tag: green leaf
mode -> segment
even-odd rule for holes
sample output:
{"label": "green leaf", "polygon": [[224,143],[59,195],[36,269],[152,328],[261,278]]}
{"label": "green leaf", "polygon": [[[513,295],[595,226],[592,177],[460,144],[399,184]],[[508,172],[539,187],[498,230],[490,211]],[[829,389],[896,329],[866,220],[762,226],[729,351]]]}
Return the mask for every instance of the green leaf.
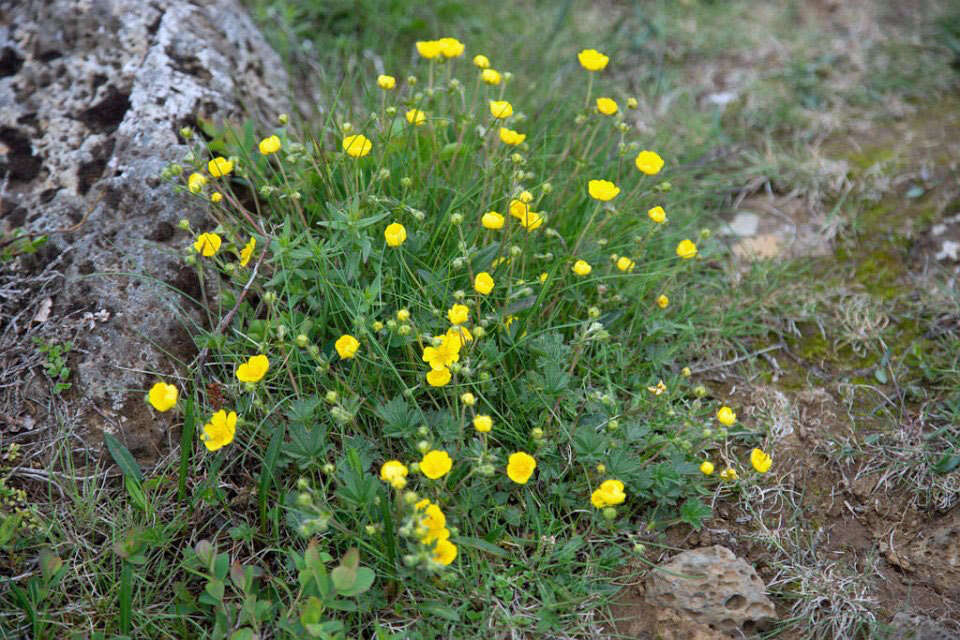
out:
{"label": "green leaf", "polygon": [[960,455],[956,454],[946,454],[933,467],[934,472],[941,475],[949,473],[960,467]]}
{"label": "green leaf", "polygon": [[106,432],[103,434],[105,443],[113,459],[124,475],[134,477],[137,481],[142,482],[144,478],[141,469],[128,449],[118,440],[110,434]]}
{"label": "green leaf", "polygon": [[213,579],[208,581],[205,587],[205,592],[218,602],[222,600],[225,590],[225,586],[223,581],[218,579]]}
{"label": "green leaf", "polygon": [[703,520],[709,517],[712,512],[710,508],[698,499],[690,498],[683,503],[680,508],[680,512],[681,520],[691,525],[694,529],[699,530],[702,526]]}
{"label": "green leaf", "polygon": [[139,481],[135,478],[126,474],[124,477],[124,484],[127,492],[134,506],[145,513],[149,513],[149,503]]}
{"label": "green leaf", "polygon": [[434,615],[452,622],[460,622],[460,616],[458,612],[450,607],[436,602],[425,602],[420,607],[421,612],[425,614]]}
{"label": "green leaf", "polygon": [[335,589],[340,593],[352,590],[357,580],[357,570],[348,566],[339,565],[332,570],[330,574]]}
{"label": "green leaf", "polygon": [[353,585],[348,589],[337,589],[340,596],[347,597],[353,597],[361,594],[370,589],[376,577],[374,571],[365,567],[361,567],[356,570]]}
{"label": "green leaf", "polygon": [[243,628],[239,629],[231,634],[230,640],[253,640],[255,637],[254,631],[248,627]]}
{"label": "green leaf", "polygon": [[511,558],[510,554],[505,550],[498,546],[480,538],[472,537],[458,537],[456,541],[458,545],[476,549],[503,558]]}

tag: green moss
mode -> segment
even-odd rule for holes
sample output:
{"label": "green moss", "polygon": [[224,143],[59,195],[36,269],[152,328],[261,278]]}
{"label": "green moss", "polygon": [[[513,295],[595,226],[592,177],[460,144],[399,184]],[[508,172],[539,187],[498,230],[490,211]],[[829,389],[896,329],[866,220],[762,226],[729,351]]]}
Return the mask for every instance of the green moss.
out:
{"label": "green moss", "polygon": [[861,171],[864,171],[877,164],[888,161],[893,159],[895,155],[894,149],[883,146],[871,147],[859,153],[853,154],[847,156],[848,161],[855,167]]}

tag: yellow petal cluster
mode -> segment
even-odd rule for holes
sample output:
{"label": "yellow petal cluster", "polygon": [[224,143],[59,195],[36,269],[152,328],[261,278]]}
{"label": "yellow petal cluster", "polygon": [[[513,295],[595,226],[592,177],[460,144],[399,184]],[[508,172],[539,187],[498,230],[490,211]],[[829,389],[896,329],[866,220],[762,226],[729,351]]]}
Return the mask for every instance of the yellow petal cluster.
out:
{"label": "yellow petal cluster", "polygon": [[440,450],[431,450],[425,454],[419,464],[420,472],[429,479],[437,479],[447,474],[452,469],[452,459],[446,451]]}
{"label": "yellow petal cluster", "polygon": [[236,376],[239,381],[249,383],[255,383],[260,381],[269,369],[269,360],[267,356],[262,354],[253,356],[243,363],[239,365],[236,371]]}
{"label": "yellow petal cluster", "polygon": [[524,452],[515,452],[508,457],[507,476],[514,482],[518,484],[526,484],[533,473],[537,465],[536,461],[534,457]]}
{"label": "yellow petal cluster", "polygon": [[148,395],[148,401],[158,412],[166,412],[175,406],[178,398],[178,390],[176,386],[162,382],[157,382],[150,389]]}
{"label": "yellow petal cluster", "polygon": [[614,479],[610,479],[603,482],[591,495],[591,502],[595,507],[599,509],[623,503],[626,497],[623,482]]}
{"label": "yellow petal cluster", "polygon": [[589,71],[599,71],[604,69],[607,65],[609,61],[609,57],[594,49],[586,49],[578,52],[578,59],[582,67]]}
{"label": "yellow petal cluster", "polygon": [[213,415],[208,423],[203,426],[201,438],[206,448],[211,451],[215,451],[232,442],[236,433],[237,414],[231,410],[229,414],[224,410],[220,410]]}
{"label": "yellow petal cluster", "polygon": [[372,141],[360,133],[344,137],[342,144],[342,149],[348,155],[355,158],[363,157],[369,154],[372,149]]}
{"label": "yellow petal cluster", "polygon": [[354,357],[359,348],[360,344],[356,338],[348,334],[344,334],[338,338],[334,345],[337,352],[341,359],[349,359]]}

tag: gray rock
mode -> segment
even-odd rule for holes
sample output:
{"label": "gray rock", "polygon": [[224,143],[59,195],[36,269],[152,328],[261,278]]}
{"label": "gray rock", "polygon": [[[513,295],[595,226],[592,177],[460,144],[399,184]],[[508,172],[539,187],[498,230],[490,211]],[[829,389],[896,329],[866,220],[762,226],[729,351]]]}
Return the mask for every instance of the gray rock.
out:
{"label": "gray rock", "polygon": [[200,114],[213,119],[270,118],[288,110],[285,69],[236,0],[50,0],[46,1],[0,0],[0,225],[7,230],[21,226],[31,231],[50,233],[49,257],[60,256],[64,285],[53,297],[52,323],[86,313],[106,312],[110,319],[78,332],[74,381],[81,398],[97,406],[96,415],[143,413],[142,395],[151,371],[171,372],[173,357],[189,357],[194,347],[177,317],[179,303],[168,287],[190,288],[196,281],[177,256],[190,239],[175,226],[185,216],[202,225],[203,203],[177,195],[157,177],[167,163],[180,160],[187,150],[176,133]]}
{"label": "gray rock", "polygon": [[646,590],[646,598],[651,605],[674,609],[684,614],[697,623],[728,634],[750,633],[765,628],[777,618],[774,605],[766,595],[765,587],[753,567],[721,545],[685,551],[658,567],[651,575]]}

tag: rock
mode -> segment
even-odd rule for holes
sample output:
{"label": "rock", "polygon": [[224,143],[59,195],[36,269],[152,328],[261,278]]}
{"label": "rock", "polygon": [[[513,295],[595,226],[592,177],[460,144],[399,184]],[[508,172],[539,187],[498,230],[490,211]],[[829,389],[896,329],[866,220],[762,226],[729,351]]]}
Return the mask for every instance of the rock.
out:
{"label": "rock", "polygon": [[733,234],[739,237],[745,237],[752,236],[756,234],[760,224],[760,218],[757,214],[747,211],[741,211],[736,214],[729,224],[730,230]]}
{"label": "rock", "polygon": [[955,640],[958,636],[959,627],[955,625],[950,628],[932,619],[922,615],[911,614],[906,612],[898,612],[889,623],[889,629],[879,636],[885,640]]}
{"label": "rock", "polygon": [[753,567],[721,545],[682,552],[661,566],[649,578],[645,597],[653,605],[677,610],[697,623],[718,631],[737,636],[763,629],[776,619],[774,605],[766,595],[765,587]]}
{"label": "rock", "polygon": [[668,608],[658,608],[656,612],[656,625],[654,633],[655,640],[733,640],[733,636],[718,631],[705,624],[696,621],[674,609]]}
{"label": "rock", "polygon": [[[50,0],[44,1],[0,0],[0,183],[3,187],[0,223],[5,231],[17,227],[50,234],[49,259],[58,258],[64,284],[53,298],[53,310],[44,330],[74,340],[74,397],[86,402],[94,416],[143,414],[142,392],[151,379],[147,372],[172,373],[172,356],[189,359],[195,347],[183,327],[181,301],[168,287],[194,284],[178,255],[191,240],[175,226],[183,216],[202,226],[205,209],[198,199],[179,196],[157,177],[166,164],[180,160],[187,150],[176,133],[199,113],[210,119],[271,118],[290,108],[285,98],[287,79],[279,57],[271,50],[237,0]],[[106,313],[109,320],[80,328],[76,321],[82,313]],[[0,396],[0,409],[17,412]]]}

